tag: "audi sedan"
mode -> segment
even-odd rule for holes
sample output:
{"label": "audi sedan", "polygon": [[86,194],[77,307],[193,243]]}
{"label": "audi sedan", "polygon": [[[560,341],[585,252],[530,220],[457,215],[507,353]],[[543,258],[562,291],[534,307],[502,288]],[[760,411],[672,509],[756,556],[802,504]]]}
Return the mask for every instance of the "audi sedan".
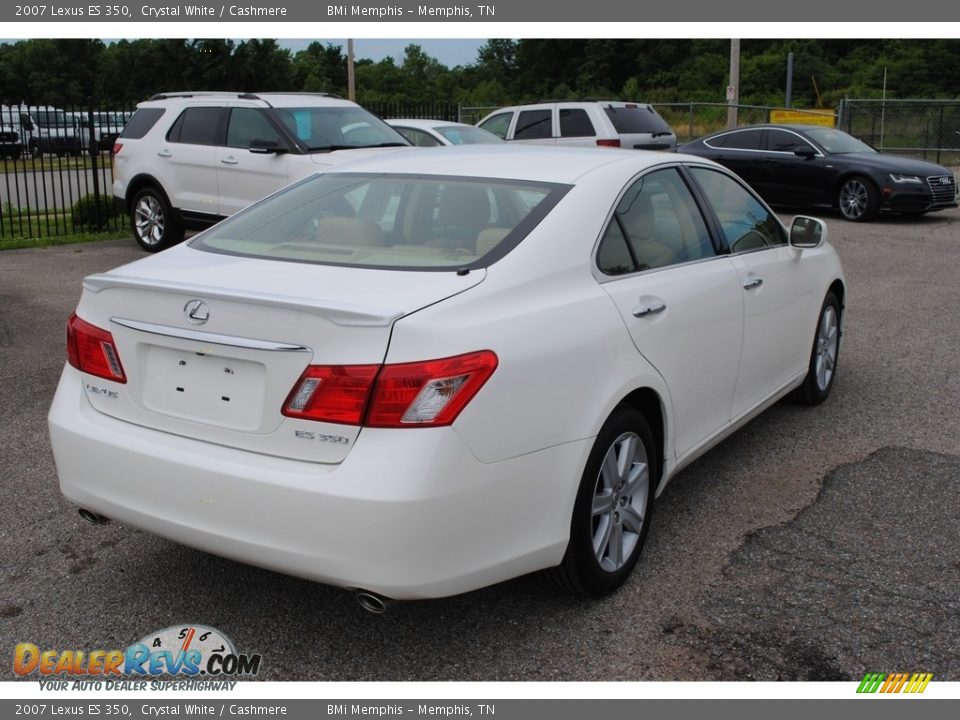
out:
{"label": "audi sedan", "polygon": [[787,393],[810,405],[826,400],[836,377],[846,292],[841,266],[822,221],[800,216],[785,226],[737,175],[714,163],[691,156],[611,149],[488,146],[406,151],[335,168],[300,181],[166,252],[85,279],[79,305],[67,323],[67,360],[48,419],[62,492],[92,522],[113,518],[183,544],[282,572],[352,589],[367,610],[382,611],[389,600],[453,595],[535,571],[545,571],[561,588],[587,597],[611,593],[627,579],[645,542],[658,496],[680,469]]}
{"label": "audi sedan", "polygon": [[772,204],[793,207],[834,208],[849,221],[869,221],[886,211],[916,215],[957,206],[957,185],[953,174],[944,167],[927,161],[878,152],[867,144],[840,130],[812,125],[759,125],[716,133],[683,145],[680,151],[711,159],[733,170]]}

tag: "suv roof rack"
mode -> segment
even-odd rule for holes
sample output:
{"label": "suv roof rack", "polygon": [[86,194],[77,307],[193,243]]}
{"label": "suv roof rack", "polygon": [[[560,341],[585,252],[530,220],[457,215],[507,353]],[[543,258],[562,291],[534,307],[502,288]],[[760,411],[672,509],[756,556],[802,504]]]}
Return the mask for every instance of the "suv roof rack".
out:
{"label": "suv roof rack", "polygon": [[333,93],[317,92],[295,92],[273,91],[255,93],[247,92],[223,91],[175,91],[157,93],[150,97],[151,101],[175,98],[204,97],[236,97],[240,99],[255,100],[263,100],[262,95],[297,95],[343,99],[338,95]]}

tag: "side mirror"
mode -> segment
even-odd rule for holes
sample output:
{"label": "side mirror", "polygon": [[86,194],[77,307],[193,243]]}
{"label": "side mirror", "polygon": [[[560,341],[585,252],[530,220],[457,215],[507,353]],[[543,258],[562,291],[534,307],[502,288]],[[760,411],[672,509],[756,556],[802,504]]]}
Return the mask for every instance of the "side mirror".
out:
{"label": "side mirror", "polygon": [[805,145],[801,145],[794,150],[794,154],[805,159],[809,159],[814,158],[816,154],[813,148],[809,146]]}
{"label": "side mirror", "polygon": [[828,234],[826,224],[818,219],[805,216],[795,216],[791,224],[789,238],[790,246],[803,249],[814,249],[826,242]]}
{"label": "side mirror", "polygon": [[251,153],[260,154],[280,154],[287,153],[288,149],[278,141],[273,139],[268,139],[253,138],[248,149]]}

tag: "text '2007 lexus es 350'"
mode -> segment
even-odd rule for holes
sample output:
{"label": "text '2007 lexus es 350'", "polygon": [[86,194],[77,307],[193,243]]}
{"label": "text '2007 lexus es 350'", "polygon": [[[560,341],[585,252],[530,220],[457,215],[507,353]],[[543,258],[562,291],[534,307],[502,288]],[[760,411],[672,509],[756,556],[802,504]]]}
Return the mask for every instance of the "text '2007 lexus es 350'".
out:
{"label": "text '2007 lexus es 350'", "polygon": [[90,518],[110,517],[181,543],[255,565],[363,592],[369,602],[448,596],[544,569],[562,589],[591,597],[610,593],[623,583],[636,563],[651,521],[656,496],[679,469],[791,390],[810,405],[826,399],[836,374],[846,291],[841,266],[821,221],[798,216],[788,229],[736,175],[706,159],[622,150],[488,146],[405,151],[358,162],[302,180],[169,251],[85,279],[81,300],[67,327],[68,359],[48,419],[62,492]]}

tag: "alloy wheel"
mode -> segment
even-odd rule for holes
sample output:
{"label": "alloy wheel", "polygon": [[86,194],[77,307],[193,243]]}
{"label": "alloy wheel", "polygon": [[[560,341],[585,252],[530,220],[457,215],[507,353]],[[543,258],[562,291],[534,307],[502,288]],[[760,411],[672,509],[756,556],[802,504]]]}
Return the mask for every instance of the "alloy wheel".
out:
{"label": "alloy wheel", "polygon": [[604,457],[594,493],[592,509],[592,534],[594,555],[601,568],[607,572],[615,572],[626,564],[637,546],[644,526],[650,482],[649,466],[644,443],[636,433],[627,432],[622,434],[612,443]]}

